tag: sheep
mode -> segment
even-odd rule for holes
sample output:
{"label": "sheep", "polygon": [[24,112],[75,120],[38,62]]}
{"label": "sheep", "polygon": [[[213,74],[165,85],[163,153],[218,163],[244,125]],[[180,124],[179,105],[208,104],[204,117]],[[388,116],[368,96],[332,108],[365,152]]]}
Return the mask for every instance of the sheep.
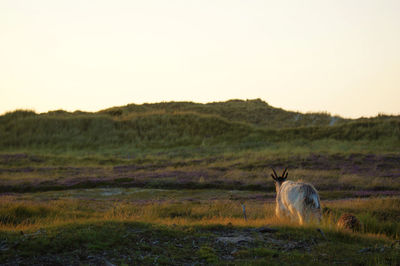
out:
{"label": "sheep", "polygon": [[275,211],[276,215],[279,219],[288,218],[293,221],[295,221],[302,225],[306,222],[314,221],[315,222],[320,223],[322,215],[321,210],[320,199],[317,191],[311,184],[300,182],[286,181],[288,174],[286,167],[281,176],[277,175],[274,169],[271,175],[275,183],[276,191],[276,207]]}

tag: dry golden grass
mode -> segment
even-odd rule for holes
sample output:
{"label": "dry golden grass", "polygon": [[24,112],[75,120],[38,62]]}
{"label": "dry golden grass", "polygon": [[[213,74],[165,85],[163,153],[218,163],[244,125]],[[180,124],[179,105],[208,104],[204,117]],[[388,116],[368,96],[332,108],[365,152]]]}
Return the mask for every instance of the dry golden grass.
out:
{"label": "dry golden grass", "polygon": [[[23,230],[28,231],[51,226],[57,226],[70,223],[82,223],[100,221],[134,221],[154,224],[187,226],[202,225],[224,225],[257,227],[264,226],[285,226],[296,227],[297,225],[287,221],[278,220],[275,216],[274,211],[275,206],[273,202],[266,203],[250,200],[245,203],[247,220],[244,219],[242,207],[240,202],[231,200],[213,200],[148,202],[143,203],[137,202],[98,200],[73,199],[37,200],[21,199],[16,196],[1,196],[0,201],[0,230],[7,231]],[[373,235],[398,239],[400,230],[399,216],[400,210],[400,198],[372,198],[370,199],[352,199],[323,202],[323,207],[330,210],[324,213],[321,228],[330,231],[343,231],[336,226],[337,220],[341,213],[348,212],[355,214],[362,224],[361,231],[355,234]],[[308,225],[309,228],[317,225]]]}

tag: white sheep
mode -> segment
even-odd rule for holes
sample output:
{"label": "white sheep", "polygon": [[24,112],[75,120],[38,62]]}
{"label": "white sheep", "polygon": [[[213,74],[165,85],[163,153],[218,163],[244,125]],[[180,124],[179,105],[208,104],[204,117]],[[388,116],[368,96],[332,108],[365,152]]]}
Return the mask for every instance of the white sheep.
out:
{"label": "white sheep", "polygon": [[276,197],[276,208],[275,210],[277,217],[281,219],[285,217],[298,222],[302,225],[306,222],[314,221],[320,223],[322,214],[321,211],[320,199],[317,191],[311,184],[300,182],[286,181],[288,174],[286,168],[283,172],[281,176],[277,175],[273,168],[273,173],[271,175],[274,180],[277,194]]}

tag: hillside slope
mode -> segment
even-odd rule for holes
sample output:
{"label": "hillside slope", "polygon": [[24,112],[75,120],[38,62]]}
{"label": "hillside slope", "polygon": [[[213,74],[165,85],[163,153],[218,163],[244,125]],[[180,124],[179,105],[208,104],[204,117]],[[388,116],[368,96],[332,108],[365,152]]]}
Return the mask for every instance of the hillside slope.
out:
{"label": "hillside slope", "polygon": [[166,102],[150,104],[144,104],[140,105],[132,104],[120,107],[113,107],[99,112],[109,114],[116,116],[125,116],[131,114],[137,114],[155,112],[169,113],[186,112],[192,112],[202,114],[209,114],[219,116],[233,122],[242,122],[261,127],[266,127],[274,129],[305,126],[316,126],[335,125],[347,120],[337,116],[332,116],[326,113],[313,113],[305,114],[298,112],[287,111],[282,109],[273,107],[258,98],[254,100],[231,100],[224,102],[215,102],[204,104],[189,102]]}
{"label": "hillside slope", "polygon": [[[27,149],[66,150],[91,150],[118,149],[122,147],[138,149],[160,149],[178,147],[205,147],[212,146],[241,147],[258,147],[267,146],[272,143],[293,142],[309,142],[317,140],[330,139],[338,141],[384,141],[398,145],[400,140],[400,117],[378,117],[371,119],[345,120],[340,118],[335,125],[329,125],[329,121],[335,118],[325,114],[297,114],[274,108],[258,100],[250,101],[239,101],[235,100],[221,103],[200,104],[171,102],[167,103],[136,105],[130,105],[123,107],[117,107],[94,113],[56,111],[39,114],[29,111],[16,111],[0,116],[0,150]],[[291,122],[294,114],[302,118]],[[296,126],[305,122],[307,126]],[[278,123],[282,126],[271,126]]]}

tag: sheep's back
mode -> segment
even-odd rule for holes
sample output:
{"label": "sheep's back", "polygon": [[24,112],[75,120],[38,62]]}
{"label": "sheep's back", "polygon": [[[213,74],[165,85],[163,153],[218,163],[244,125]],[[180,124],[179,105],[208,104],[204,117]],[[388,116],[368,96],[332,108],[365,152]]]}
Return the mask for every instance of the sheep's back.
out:
{"label": "sheep's back", "polygon": [[318,194],[315,188],[310,184],[299,182],[287,181],[282,184],[280,191],[281,202],[287,206],[292,205],[296,207],[297,209],[302,208],[316,209],[320,209],[320,202]]}

